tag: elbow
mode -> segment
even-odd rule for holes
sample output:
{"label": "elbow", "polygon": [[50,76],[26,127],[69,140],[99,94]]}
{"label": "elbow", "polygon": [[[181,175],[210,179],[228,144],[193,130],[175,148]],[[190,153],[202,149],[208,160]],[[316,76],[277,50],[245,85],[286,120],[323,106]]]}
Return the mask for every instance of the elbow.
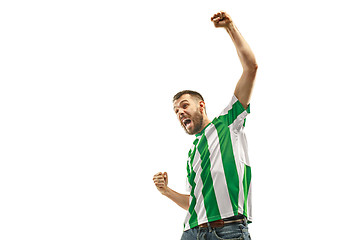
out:
{"label": "elbow", "polygon": [[243,69],[246,71],[256,73],[258,68],[258,65],[256,61],[253,62],[249,64],[247,64],[246,68]]}
{"label": "elbow", "polygon": [[250,66],[249,66],[251,70],[256,72],[258,68],[258,64],[257,64],[256,60],[255,60],[251,62]]}

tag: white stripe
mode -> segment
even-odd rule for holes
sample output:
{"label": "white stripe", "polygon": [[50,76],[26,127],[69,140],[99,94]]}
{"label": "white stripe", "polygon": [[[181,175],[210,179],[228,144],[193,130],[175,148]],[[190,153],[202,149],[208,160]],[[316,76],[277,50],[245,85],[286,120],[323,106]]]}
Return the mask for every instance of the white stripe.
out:
{"label": "white stripe", "polygon": [[239,178],[239,191],[238,208],[238,212],[243,213],[244,209],[243,210],[244,202],[244,190],[243,185],[244,171],[244,167],[245,167],[243,162],[237,162],[237,166],[239,164],[238,170]]}
{"label": "white stripe", "polygon": [[[190,217],[190,213],[188,211],[184,222],[185,224],[184,230],[186,230],[190,228],[189,221]],[[189,200],[189,204],[190,204],[192,200],[192,196],[190,194]]]}
{"label": "white stripe", "polygon": [[240,114],[237,117],[234,121],[229,127],[231,126],[231,130],[232,129],[237,132],[240,132],[242,130],[244,122],[244,119],[247,117],[248,113],[246,110],[244,111]]}
{"label": "white stripe", "polygon": [[239,146],[239,142],[238,135],[232,131],[230,131],[231,135],[231,141],[234,154],[235,162],[239,179],[239,189],[238,208],[238,212],[241,212],[242,214],[243,209],[242,209],[244,201],[243,186],[242,182],[243,178],[244,168],[244,164],[242,160],[241,159],[241,154],[240,156],[241,149]]}
{"label": "white stripe", "polygon": [[248,152],[248,148],[247,139],[245,133],[242,131],[240,131],[239,136],[240,140],[239,144],[241,149],[240,156],[242,161],[248,166],[250,166],[250,162]]}
{"label": "white stripe", "polygon": [[212,144],[209,146],[210,157],[211,169],[210,169],[213,182],[213,186],[218,206],[221,216],[227,216],[233,212],[232,205],[230,199],[226,181],[222,160],[221,155],[219,139],[215,127],[212,123],[205,131],[205,135],[207,139],[209,144]]}
{"label": "white stripe", "polygon": [[[194,181],[196,185],[194,191],[194,195],[196,198],[196,204],[194,208],[195,212],[197,213],[198,219],[198,223],[200,224],[206,222],[207,222],[206,211],[205,209],[203,195],[202,196],[203,183],[201,177],[202,168],[201,167],[201,161],[200,161],[195,162],[194,160],[193,165],[193,169],[196,174],[195,177]],[[197,148],[195,154],[194,159],[199,160],[200,160],[200,154],[198,150]]]}
{"label": "white stripe", "polygon": [[248,114],[245,110],[243,113],[241,113],[229,127],[231,134],[231,139],[235,157],[239,156],[240,158],[239,160],[249,166],[250,166],[249,158],[248,153],[248,148],[246,136],[244,131],[243,130],[243,124],[244,120]]}

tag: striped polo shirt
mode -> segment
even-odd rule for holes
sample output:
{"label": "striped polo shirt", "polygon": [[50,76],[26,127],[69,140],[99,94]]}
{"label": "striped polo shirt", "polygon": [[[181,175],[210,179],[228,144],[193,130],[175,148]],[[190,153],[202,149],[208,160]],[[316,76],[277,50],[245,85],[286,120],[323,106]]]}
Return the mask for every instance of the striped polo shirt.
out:
{"label": "striped polo shirt", "polygon": [[184,231],[197,226],[200,224],[217,220],[233,216],[240,213],[246,216],[249,222],[252,222],[251,209],[251,170],[249,162],[247,143],[244,129],[246,117],[250,112],[250,106],[246,111],[234,95],[231,102],[220,114],[199,133],[195,135],[196,137],[188,154],[187,169],[187,189],[190,193],[190,205],[184,223]]}

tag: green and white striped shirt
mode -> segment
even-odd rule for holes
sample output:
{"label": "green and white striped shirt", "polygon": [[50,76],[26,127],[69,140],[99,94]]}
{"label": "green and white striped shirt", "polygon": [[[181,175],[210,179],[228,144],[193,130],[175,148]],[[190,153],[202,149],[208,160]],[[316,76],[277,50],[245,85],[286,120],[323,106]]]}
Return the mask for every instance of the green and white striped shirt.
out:
{"label": "green and white striped shirt", "polygon": [[245,125],[246,117],[250,112],[250,108],[245,109],[234,95],[229,105],[225,108],[221,114],[217,117],[198,134],[188,154],[187,169],[187,189],[190,193],[190,204],[184,224],[184,231],[197,226],[200,224],[217,220],[233,216],[239,213],[245,215],[248,219],[248,221],[252,221],[251,210],[251,170],[249,162],[246,136],[243,130]]}

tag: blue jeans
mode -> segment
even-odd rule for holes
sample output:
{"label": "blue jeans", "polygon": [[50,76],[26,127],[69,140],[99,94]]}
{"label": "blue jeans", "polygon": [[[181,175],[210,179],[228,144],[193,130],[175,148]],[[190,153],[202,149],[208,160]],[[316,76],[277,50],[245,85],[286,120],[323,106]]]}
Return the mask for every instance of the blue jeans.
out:
{"label": "blue jeans", "polygon": [[246,223],[232,223],[222,226],[224,227],[213,228],[209,226],[206,228],[202,228],[196,227],[188,230],[184,232],[183,233],[181,240],[225,240],[223,239],[230,240],[251,240],[250,233],[249,235],[248,228],[248,224]]}

